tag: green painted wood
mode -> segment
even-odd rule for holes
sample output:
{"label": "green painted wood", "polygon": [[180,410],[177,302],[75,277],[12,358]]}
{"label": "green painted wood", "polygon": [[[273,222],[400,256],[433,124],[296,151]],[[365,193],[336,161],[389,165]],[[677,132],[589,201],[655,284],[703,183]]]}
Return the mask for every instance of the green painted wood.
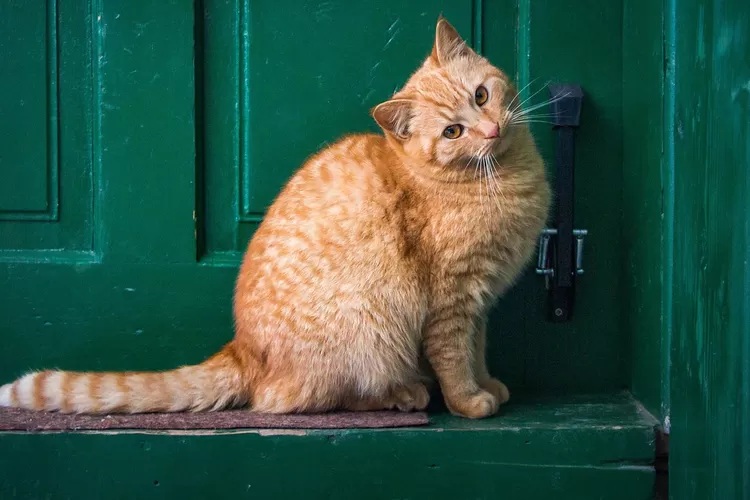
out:
{"label": "green painted wood", "polygon": [[[577,227],[588,229],[584,266],[586,273],[577,282],[576,308],[573,321],[567,324],[551,324],[545,318],[546,291],[541,279],[531,272],[508,300],[502,300],[490,331],[494,333],[491,347],[498,371],[512,380],[516,380],[517,373],[506,371],[505,366],[515,366],[520,353],[523,361],[521,386],[533,390],[607,390],[627,386],[628,353],[622,325],[620,299],[617,294],[606,291],[618,290],[620,281],[621,242],[619,228],[621,219],[622,111],[622,2],[577,1],[573,8],[569,2],[535,1],[520,2],[524,21],[518,35],[519,75],[527,75],[531,84],[526,92],[531,96],[548,80],[577,83],[581,85],[585,93],[576,147],[576,186],[575,221]],[[554,137],[549,124],[537,124],[533,129],[545,159],[550,166],[554,160]],[[515,328],[522,329],[521,351],[511,342],[508,350],[507,338],[519,335]],[[520,294],[525,302],[520,309],[514,305]],[[549,98],[545,90],[532,99]],[[520,319],[516,314],[519,310],[525,311]],[[516,327],[514,321],[522,321],[522,327]]]}
{"label": "green painted wood", "polygon": [[3,2],[0,6],[0,66],[5,77],[0,84],[0,114],[3,118],[0,130],[0,261],[38,260],[51,256],[46,250],[54,250],[55,256],[66,252],[66,257],[90,259],[93,251],[91,130],[91,50],[90,13],[86,2],[60,2],[49,0],[32,5],[22,1]]}
{"label": "green painted wood", "polygon": [[[0,210],[5,217],[12,215],[20,216],[25,213],[55,218],[57,208],[56,191],[51,184],[52,173],[57,174],[58,134],[56,128],[58,107],[56,87],[57,83],[57,57],[56,2],[47,2],[46,8],[24,2],[3,2],[0,9],[0,47],[5,51],[24,56],[8,58],[3,67],[5,75],[18,75],[23,83],[9,87],[0,99],[0,116],[19,116],[18,120],[3,120],[0,126],[0,135],[14,137],[15,141],[9,143],[0,163]],[[14,25],[15,21],[23,24]]]}
{"label": "green painted wood", "polygon": [[[137,317],[135,329],[159,333],[152,341],[193,359],[208,353],[187,345],[170,325],[181,322],[188,304],[213,311],[210,320],[194,322],[208,343],[229,337],[232,273],[247,242],[267,206],[293,170],[313,151],[345,132],[376,129],[368,109],[399,86],[430,49],[437,14],[442,12],[474,43],[519,77],[527,95],[552,79],[576,80],[588,92],[579,144],[579,225],[592,231],[576,319],[570,325],[553,325],[543,320],[544,283],[532,273],[493,311],[489,343],[491,367],[515,390],[608,391],[627,386],[625,342],[617,297],[599,290],[618,287],[620,246],[610,229],[619,223],[619,179],[621,119],[620,76],[621,38],[608,35],[620,28],[620,3],[580,2],[578,22],[555,28],[564,11],[553,2],[415,2],[406,7],[398,3],[304,2],[292,0],[283,8],[269,2],[202,0],[194,4],[173,0],[144,7],[98,0],[57,12],[59,39],[76,39],[89,65],[87,85],[77,86],[62,77],[81,65],[61,51],[60,80],[61,112],[68,110],[60,130],[86,130],[91,161],[61,169],[61,220],[50,224],[60,241],[41,241],[31,221],[0,221],[8,246],[0,280],[27,291],[0,305],[7,322],[4,338],[24,339],[39,326],[36,315],[53,324],[31,343],[18,340],[3,369],[14,375],[31,366],[46,365],[45,348],[66,337],[72,345],[101,345]],[[161,305],[140,314],[106,292],[119,276],[149,283],[137,289]],[[219,292],[208,293],[202,282],[175,287],[175,278],[190,275],[209,276]],[[545,156],[552,159],[551,130],[546,124],[535,128]],[[120,341],[123,348],[100,356],[124,368],[127,340]],[[40,253],[18,257],[24,239],[33,239]],[[147,343],[138,365],[158,358],[154,346]],[[102,262],[98,272],[81,272],[80,261]],[[90,358],[93,351],[64,349],[76,360]],[[594,46],[599,48],[584,61],[575,54]],[[77,182],[89,190],[67,188],[64,182]],[[28,22],[42,23],[36,10]],[[67,270],[39,263],[53,261]],[[29,13],[23,9],[13,16],[21,18]],[[91,309],[109,313],[91,316]],[[149,281],[146,272],[161,278]],[[177,265],[197,268],[187,272]],[[516,23],[522,13],[526,24]]]}
{"label": "green painted wood", "polygon": [[[653,422],[646,423],[631,400],[574,399],[572,392],[619,392],[641,364],[631,363],[621,302],[614,291],[622,290],[622,196],[623,75],[622,2],[583,1],[566,7],[550,1],[349,2],[213,0],[138,2],[48,0],[44,13],[16,1],[0,7],[12,24],[36,35],[26,44],[29,33],[2,32],[2,43],[32,51],[23,77],[0,81],[0,106],[18,106],[18,96],[45,90],[47,98],[0,136],[0,151],[13,151],[14,167],[0,172],[19,186],[0,199],[0,208],[18,211],[15,196],[36,207],[58,186],[58,215],[36,220],[0,216],[0,339],[0,377],[6,381],[33,367],[104,370],[161,369],[202,360],[232,336],[231,297],[239,257],[265,209],[294,168],[310,154],[343,133],[376,129],[367,112],[373,104],[388,97],[430,50],[436,17],[441,11],[485,54],[516,77],[528,98],[548,80],[567,80],[582,84],[587,94],[578,145],[578,225],[591,230],[575,320],[564,326],[543,322],[544,282],[531,273],[492,311],[489,364],[511,386],[515,402],[496,419],[477,424],[439,416],[436,431],[373,432],[271,436],[248,433],[230,436],[153,436],[152,452],[141,447],[145,435],[2,435],[0,459],[14,464],[13,475],[0,475],[0,496],[45,496],[57,481],[56,496],[76,496],[83,482],[91,482],[91,492],[122,491],[122,496],[182,495],[214,490],[234,496],[248,493],[247,484],[268,495],[285,486],[313,496],[348,496],[362,489],[392,497],[451,496],[460,498],[497,496],[575,498],[647,498],[653,479]],[[29,129],[58,131],[58,170],[50,169],[51,142],[41,149],[19,135]],[[534,129],[546,159],[553,157],[551,128],[541,124]],[[57,101],[39,80],[43,65],[56,71]],[[524,399],[534,393],[562,393],[562,401]],[[291,486],[272,471],[300,474]],[[352,478],[345,488],[334,488],[339,478]]]}
{"label": "green painted wood", "polygon": [[674,241],[674,301],[671,382],[672,431],[670,439],[670,493],[674,499],[737,499],[750,497],[750,282],[750,77],[750,5],[744,1],[722,0],[702,1],[684,0],[668,2],[670,23],[675,27],[673,33],[675,90],[671,139],[674,145],[675,199]]}
{"label": "green painted wood", "polygon": [[[75,265],[10,264],[4,267],[0,276],[0,289],[13,292],[3,294],[2,336],[4,345],[13,347],[0,349],[0,379],[8,380],[33,367],[54,366],[70,369],[122,370],[131,369],[163,369],[200,361],[214,352],[232,336],[231,299],[235,270],[228,267],[218,268],[190,265],[165,266],[158,264],[109,266],[101,264],[82,263]],[[45,292],[39,292],[43,282]]]}
{"label": "green painted wood", "polygon": [[138,498],[167,497],[206,498],[393,498],[644,499],[651,498],[654,476],[649,462],[653,453],[653,422],[627,394],[603,397],[530,399],[507,406],[502,417],[476,422],[438,414],[429,427],[386,430],[205,432],[201,433],[119,433],[111,435],[96,433],[0,434],[0,471],[0,497]]}
{"label": "green painted wood", "polygon": [[193,60],[194,56],[194,15],[192,3],[179,0],[163,1],[131,6],[103,0],[96,3],[95,44],[97,50],[99,131],[100,137],[95,154],[101,167],[98,197],[101,218],[97,227],[100,232],[104,260],[171,263],[195,261],[195,129],[194,118],[195,96]]}
{"label": "green painted wood", "polygon": [[[497,498],[533,500],[553,497],[562,500],[610,499],[615,500],[645,500],[651,498],[653,475],[647,468],[636,466],[625,467],[617,465],[593,466],[518,465],[479,460],[473,455],[446,451],[467,445],[467,437],[453,433],[437,441],[429,437],[400,434],[387,437],[361,434],[335,439],[324,436],[261,436],[254,434],[202,437],[119,435],[0,435],[3,448],[21,462],[42,467],[51,472],[40,477],[26,468],[12,481],[0,483],[0,492],[6,498],[288,498],[402,498],[406,499]],[[470,450],[479,449],[482,443],[470,443]],[[229,455],[232,461],[218,460]]]}
{"label": "green painted wood", "polygon": [[623,24],[623,116],[622,219],[621,223],[623,250],[621,295],[623,303],[622,316],[626,337],[629,341],[631,385],[633,392],[646,407],[663,420],[669,413],[668,361],[670,321],[669,310],[669,276],[666,265],[671,259],[670,240],[667,229],[671,215],[670,207],[672,203],[671,172],[672,164],[664,158],[663,147],[665,130],[663,105],[665,78],[663,28],[665,20],[662,5],[648,0],[629,0],[624,3]]}

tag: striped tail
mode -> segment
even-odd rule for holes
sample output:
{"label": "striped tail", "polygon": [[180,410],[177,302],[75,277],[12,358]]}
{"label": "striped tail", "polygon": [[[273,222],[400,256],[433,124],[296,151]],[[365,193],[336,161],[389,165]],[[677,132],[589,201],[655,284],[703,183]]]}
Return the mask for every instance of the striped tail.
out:
{"label": "striped tail", "polygon": [[81,373],[64,371],[44,371],[29,373],[12,383],[0,386],[0,406],[24,408],[35,410],[60,411],[66,413],[89,413],[94,414],[164,412],[215,410],[247,403],[247,393],[243,380],[241,365],[230,344],[203,363],[164,372]]}

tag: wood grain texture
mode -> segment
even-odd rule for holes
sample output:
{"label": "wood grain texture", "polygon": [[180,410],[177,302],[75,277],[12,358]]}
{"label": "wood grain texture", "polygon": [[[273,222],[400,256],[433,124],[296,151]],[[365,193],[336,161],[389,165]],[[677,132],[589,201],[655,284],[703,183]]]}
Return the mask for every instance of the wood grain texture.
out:
{"label": "wood grain texture", "polygon": [[674,305],[671,373],[672,429],[670,440],[670,493],[674,499],[737,499],[750,497],[750,299],[750,72],[750,4],[742,0],[682,1],[669,2],[669,22],[675,24],[674,69],[676,82],[673,126],[675,188],[674,254]]}

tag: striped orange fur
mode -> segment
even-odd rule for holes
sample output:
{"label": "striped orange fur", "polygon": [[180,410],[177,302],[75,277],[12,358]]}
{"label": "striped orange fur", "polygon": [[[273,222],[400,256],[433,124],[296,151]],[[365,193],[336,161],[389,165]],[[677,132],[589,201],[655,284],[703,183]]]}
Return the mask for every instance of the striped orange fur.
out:
{"label": "striped orange fur", "polygon": [[93,413],[204,410],[247,405],[254,411],[274,413],[395,408],[406,411],[425,408],[429,399],[422,365],[427,361],[451,412],[474,419],[491,415],[510,397],[506,386],[489,374],[485,363],[486,321],[489,308],[514,282],[529,261],[549,208],[550,194],[542,161],[526,124],[513,122],[517,92],[507,76],[471,50],[447,21],[439,19],[432,53],[394,96],[371,111],[384,134],[349,135],[311,157],[286,184],[250,242],[239,271],[234,294],[235,338],[205,363],[160,373],[77,373],[57,371],[34,372],[0,388],[0,405],[35,409]]}

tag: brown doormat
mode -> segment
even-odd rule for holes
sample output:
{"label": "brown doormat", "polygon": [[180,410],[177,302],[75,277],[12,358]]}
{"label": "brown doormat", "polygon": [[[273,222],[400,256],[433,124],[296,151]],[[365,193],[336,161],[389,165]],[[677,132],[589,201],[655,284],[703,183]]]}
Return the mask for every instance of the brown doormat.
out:
{"label": "brown doormat", "polygon": [[203,430],[260,428],[295,429],[329,429],[406,427],[427,425],[429,421],[427,414],[423,412],[412,412],[408,413],[393,411],[355,412],[338,412],[319,414],[300,414],[280,415],[253,413],[246,410],[234,410],[198,413],[156,413],[132,415],[119,414],[109,415],[76,415],[51,412],[41,412],[12,408],[0,408],[0,431],[68,431],[130,429],[153,430]]}

